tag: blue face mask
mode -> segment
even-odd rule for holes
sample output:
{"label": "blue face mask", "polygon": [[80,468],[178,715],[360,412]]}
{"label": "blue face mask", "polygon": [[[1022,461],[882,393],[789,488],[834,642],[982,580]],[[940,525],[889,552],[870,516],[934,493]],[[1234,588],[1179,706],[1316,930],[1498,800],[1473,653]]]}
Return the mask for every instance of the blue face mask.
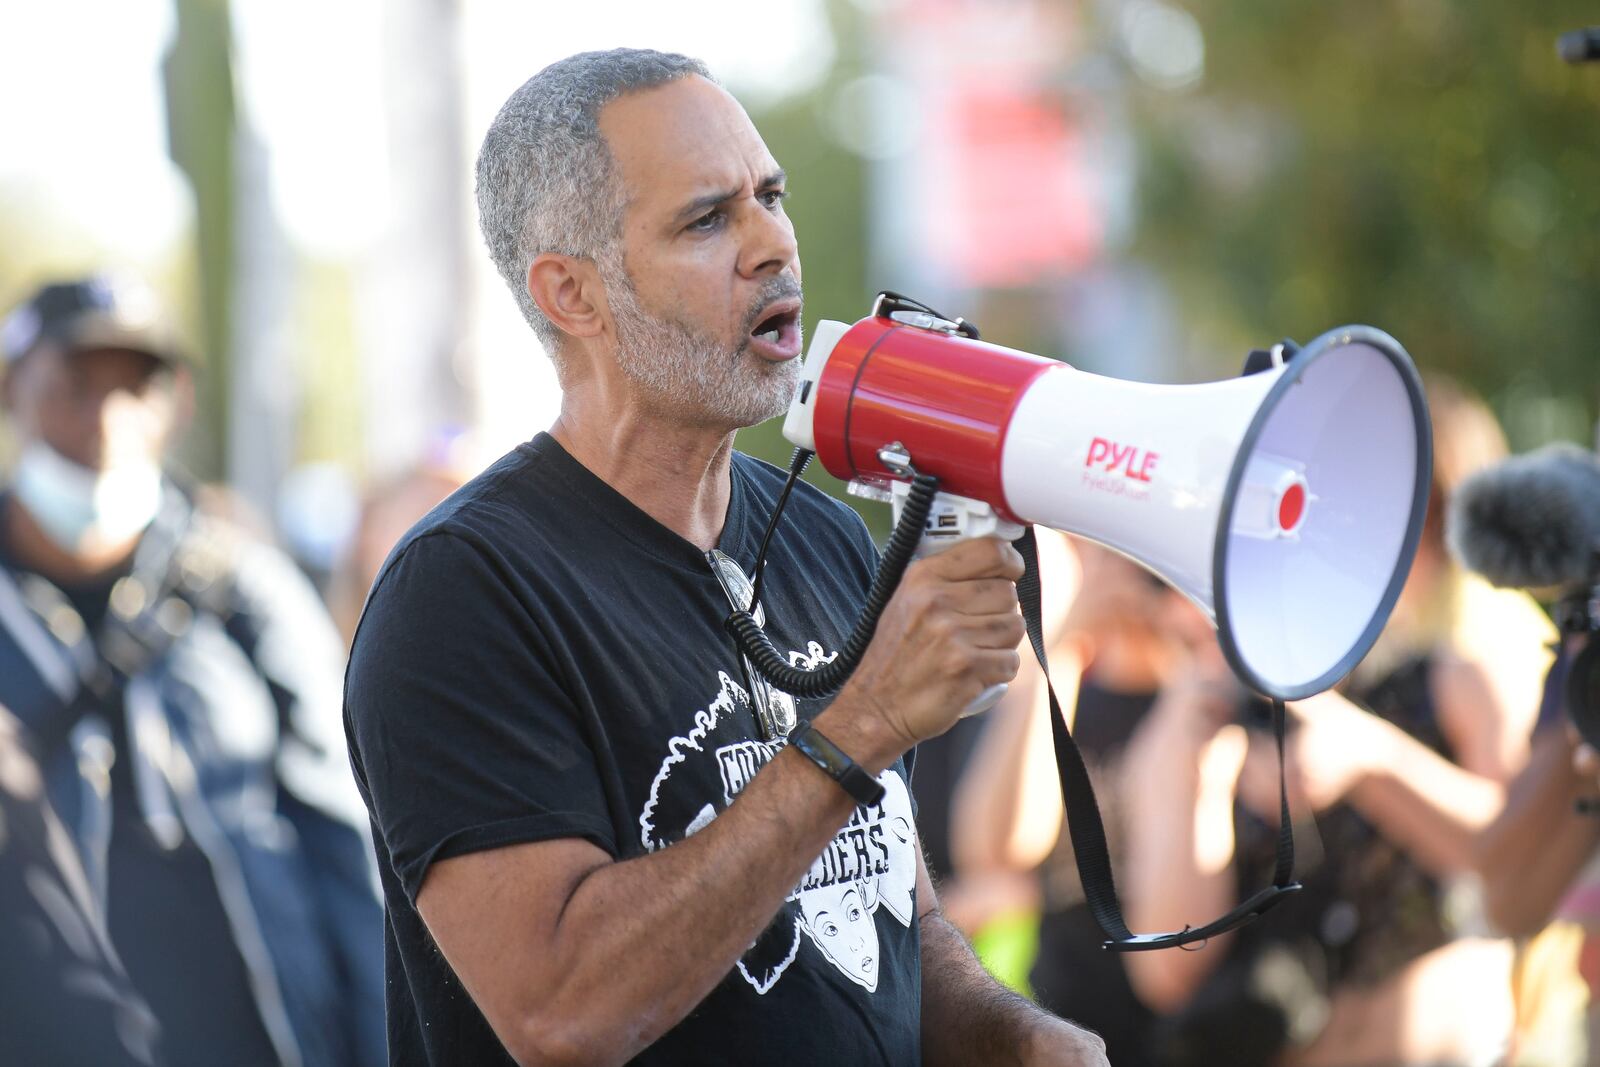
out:
{"label": "blue face mask", "polygon": [[53,542],[67,552],[76,552],[92,541],[112,545],[139,534],[153,521],[160,508],[162,494],[160,466],[152,461],[126,463],[98,472],[72,462],[37,439],[26,444],[16,465],[13,489],[18,502]]}

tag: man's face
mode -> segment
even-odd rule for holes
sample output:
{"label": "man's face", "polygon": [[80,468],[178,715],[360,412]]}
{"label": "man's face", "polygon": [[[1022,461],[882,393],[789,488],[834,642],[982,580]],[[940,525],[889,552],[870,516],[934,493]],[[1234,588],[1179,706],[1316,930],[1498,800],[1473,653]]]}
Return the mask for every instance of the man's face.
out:
{"label": "man's face", "polygon": [[177,417],[172,372],[149,354],[117,349],[66,350],[49,344],[22,358],[9,372],[5,390],[6,407],[23,439],[38,440],[78,465],[100,472],[121,465],[159,460]]}
{"label": "man's face", "polygon": [[627,195],[620,244],[622,261],[600,264],[616,334],[616,362],[650,408],[690,423],[728,429],[770,419],[787,408],[800,374],[800,267],[793,229],[783,209],[784,176],[741,107],[724,91],[701,78],[690,77],[612,101],[599,119]]}

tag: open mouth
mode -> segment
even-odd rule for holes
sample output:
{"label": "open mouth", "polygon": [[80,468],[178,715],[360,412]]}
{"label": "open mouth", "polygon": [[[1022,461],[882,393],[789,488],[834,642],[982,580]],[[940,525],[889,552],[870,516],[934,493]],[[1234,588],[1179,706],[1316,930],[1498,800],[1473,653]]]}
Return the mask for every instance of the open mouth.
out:
{"label": "open mouth", "polygon": [[797,326],[799,317],[798,309],[790,308],[771,313],[757,323],[750,335],[757,340],[775,346],[779,345],[785,336]]}

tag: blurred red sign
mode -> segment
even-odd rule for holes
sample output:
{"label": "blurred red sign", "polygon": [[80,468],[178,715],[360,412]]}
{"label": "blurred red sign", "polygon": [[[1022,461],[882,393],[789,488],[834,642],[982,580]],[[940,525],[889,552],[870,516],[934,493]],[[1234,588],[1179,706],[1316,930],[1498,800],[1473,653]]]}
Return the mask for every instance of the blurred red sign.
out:
{"label": "blurred red sign", "polygon": [[904,0],[880,24],[895,67],[910,81],[922,114],[914,164],[907,173],[916,188],[907,191],[918,214],[911,227],[932,265],[954,285],[976,288],[1011,287],[1078,271],[1099,255],[1104,235],[1101,183],[1092,160],[1093,136],[1085,131],[1077,106],[1055,85],[1073,58],[1075,19],[1071,8],[1031,0]]}

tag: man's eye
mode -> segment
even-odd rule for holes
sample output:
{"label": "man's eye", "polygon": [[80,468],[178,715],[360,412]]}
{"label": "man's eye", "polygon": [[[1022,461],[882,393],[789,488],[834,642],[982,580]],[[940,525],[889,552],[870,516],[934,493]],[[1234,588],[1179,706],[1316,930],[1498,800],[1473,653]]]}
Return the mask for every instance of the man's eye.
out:
{"label": "man's eye", "polygon": [[719,226],[723,217],[723,212],[719,208],[699,217],[688,225],[687,229],[694,232],[710,232]]}
{"label": "man's eye", "polygon": [[789,193],[784,190],[769,190],[760,194],[760,198],[763,204],[770,210],[776,210],[780,208],[783,200],[787,199]]}

